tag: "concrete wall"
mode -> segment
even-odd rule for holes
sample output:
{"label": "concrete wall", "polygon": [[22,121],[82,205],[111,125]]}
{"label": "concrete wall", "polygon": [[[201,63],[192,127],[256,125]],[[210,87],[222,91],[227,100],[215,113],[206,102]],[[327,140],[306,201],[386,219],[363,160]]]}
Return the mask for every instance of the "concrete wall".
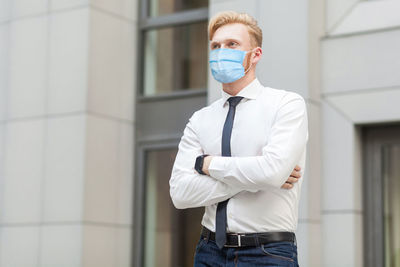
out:
{"label": "concrete wall", "polygon": [[134,100],[135,60],[137,28],[137,0],[104,1],[100,0],[1,0],[0,5],[0,267],[19,266],[129,266],[132,217],[132,207]]}
{"label": "concrete wall", "polygon": [[400,96],[400,20],[398,13],[400,9],[400,0],[372,1],[346,1],[328,0],[326,36],[321,40],[322,52],[322,88],[321,92],[322,106],[323,185],[322,189],[323,201],[322,209],[323,227],[323,266],[363,266],[363,222],[362,189],[363,181],[362,170],[362,142],[359,126],[374,123],[386,123],[400,121],[400,109],[397,108]]}

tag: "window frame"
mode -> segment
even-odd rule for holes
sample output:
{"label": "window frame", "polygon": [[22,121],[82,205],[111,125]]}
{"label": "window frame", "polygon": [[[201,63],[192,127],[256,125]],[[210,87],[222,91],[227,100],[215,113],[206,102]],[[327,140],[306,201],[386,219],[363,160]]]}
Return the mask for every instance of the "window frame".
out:
{"label": "window frame", "polygon": [[133,257],[132,260],[132,265],[136,267],[144,266],[144,240],[145,230],[144,219],[146,204],[145,200],[146,194],[145,196],[146,183],[145,178],[147,165],[146,164],[146,152],[173,149],[177,149],[180,140],[177,136],[162,140],[149,140],[143,141],[138,144],[137,151],[138,151],[135,166],[137,166],[136,172],[139,179],[135,180],[134,196],[133,229],[132,249],[131,249]]}
{"label": "window frame", "polygon": [[[145,33],[150,30],[166,28],[167,27],[185,25],[200,22],[207,21],[209,16],[209,8],[207,7],[177,12],[169,14],[154,17],[148,16],[149,4],[150,4],[149,0],[140,0],[139,7],[138,39],[137,48],[138,46],[137,55],[143,55],[145,47]],[[147,96],[144,93],[144,56],[137,56],[137,60],[136,64],[137,68],[137,83],[136,98],[138,102],[151,101],[156,101],[164,99],[187,97],[201,95],[207,95],[207,88],[205,88],[194,90],[190,90],[174,91],[170,93]]]}

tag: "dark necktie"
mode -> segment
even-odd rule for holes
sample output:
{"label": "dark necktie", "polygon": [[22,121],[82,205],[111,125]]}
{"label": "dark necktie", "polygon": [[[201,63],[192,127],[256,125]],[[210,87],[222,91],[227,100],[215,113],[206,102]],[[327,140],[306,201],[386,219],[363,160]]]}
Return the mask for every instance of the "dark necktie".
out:
{"label": "dark necktie", "polygon": [[[224,124],[222,136],[222,156],[226,156],[231,157],[231,151],[230,142],[233,124],[235,113],[236,105],[240,102],[243,97],[237,97],[231,97],[228,99],[229,103],[229,110]],[[227,212],[227,204],[229,199],[225,200],[225,201],[218,203],[217,207],[216,218],[216,242],[218,246],[221,250],[226,243]]]}

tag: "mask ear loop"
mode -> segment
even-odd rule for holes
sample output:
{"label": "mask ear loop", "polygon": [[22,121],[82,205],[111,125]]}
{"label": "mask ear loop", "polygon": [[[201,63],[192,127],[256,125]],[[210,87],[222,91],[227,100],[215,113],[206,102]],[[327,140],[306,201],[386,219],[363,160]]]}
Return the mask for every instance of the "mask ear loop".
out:
{"label": "mask ear loop", "polygon": [[[250,70],[253,64],[252,62],[250,65],[250,67],[243,73],[245,74]],[[250,50],[245,52],[247,53],[251,52],[252,54],[254,49]]]}

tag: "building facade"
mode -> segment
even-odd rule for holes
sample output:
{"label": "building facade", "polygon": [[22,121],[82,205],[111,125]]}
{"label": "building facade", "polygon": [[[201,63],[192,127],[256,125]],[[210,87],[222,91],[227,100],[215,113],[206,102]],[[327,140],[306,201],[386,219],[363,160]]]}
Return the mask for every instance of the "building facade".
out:
{"label": "building facade", "polygon": [[302,190],[297,234],[300,266],[353,267],[400,266],[400,69],[400,0],[345,1],[331,0],[270,1],[264,0],[32,0],[0,0],[0,267],[48,267],[191,266],[195,245],[199,237],[202,208],[176,211],[169,197],[168,181],[182,131],[192,113],[219,98],[221,89],[208,72],[207,19],[220,11],[231,10],[248,13],[257,19],[263,31],[263,58],[256,68],[260,82],[266,86],[298,92],[306,99],[309,121],[309,138],[306,170]]}

